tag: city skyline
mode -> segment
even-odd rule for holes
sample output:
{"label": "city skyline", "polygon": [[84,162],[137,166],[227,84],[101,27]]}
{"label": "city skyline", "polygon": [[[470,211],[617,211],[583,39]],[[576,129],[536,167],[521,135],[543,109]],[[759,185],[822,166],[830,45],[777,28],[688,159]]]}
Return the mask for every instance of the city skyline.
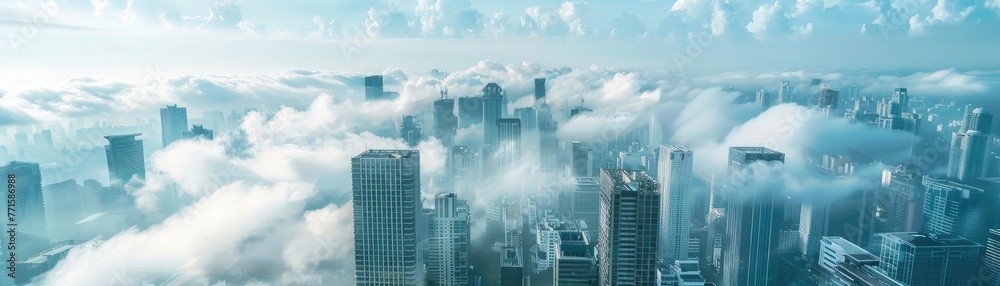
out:
{"label": "city skyline", "polygon": [[7,269],[0,285],[334,285],[561,286],[662,285],[676,286],[851,285],[1000,285],[1000,126],[992,118],[1000,109],[1000,37],[1000,1],[832,0],[495,1],[473,0],[138,1],[20,0],[0,4],[0,79],[0,168],[8,178]]}

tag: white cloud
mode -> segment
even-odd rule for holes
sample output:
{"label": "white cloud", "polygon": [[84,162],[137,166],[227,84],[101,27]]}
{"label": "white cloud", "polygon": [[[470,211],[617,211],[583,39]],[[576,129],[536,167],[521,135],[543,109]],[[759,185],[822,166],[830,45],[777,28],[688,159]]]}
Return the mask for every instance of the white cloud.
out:
{"label": "white cloud", "polygon": [[772,40],[779,35],[784,35],[789,26],[787,18],[784,14],[783,8],[779,2],[774,3],[761,5],[757,10],[753,12],[753,20],[746,25],[746,30],[753,35],[755,39],[762,41]]}

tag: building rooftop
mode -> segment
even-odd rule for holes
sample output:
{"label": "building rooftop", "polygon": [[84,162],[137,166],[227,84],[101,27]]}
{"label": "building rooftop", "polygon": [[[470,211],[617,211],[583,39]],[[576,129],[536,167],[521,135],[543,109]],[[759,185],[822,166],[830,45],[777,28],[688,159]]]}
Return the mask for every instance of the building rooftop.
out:
{"label": "building rooftop", "polygon": [[134,133],[130,134],[127,134],[109,135],[103,137],[107,139],[110,141],[110,140],[129,139],[134,139],[134,138],[142,135],[142,133]]}
{"label": "building rooftop", "polygon": [[934,235],[912,232],[898,232],[894,233],[886,233],[880,234],[887,239],[892,239],[899,240],[908,245],[915,247],[931,247],[954,246],[968,246],[981,247],[981,245],[979,244],[957,235],[945,234],[940,234]]}
{"label": "building rooftop", "polygon": [[596,177],[573,177],[572,179],[575,185],[599,185],[599,179]]}
{"label": "building rooftop", "polygon": [[522,265],[519,248],[513,247],[504,247],[501,251],[501,263],[502,267],[522,267]]}
{"label": "building rooftop", "polygon": [[370,149],[363,152],[355,157],[353,158],[419,158],[419,152],[416,150],[382,150]]}
{"label": "building rooftop", "polygon": [[824,236],[821,240],[821,244],[829,244],[836,245],[845,250],[846,254],[866,254],[871,255],[871,253],[843,238],[838,236]]}

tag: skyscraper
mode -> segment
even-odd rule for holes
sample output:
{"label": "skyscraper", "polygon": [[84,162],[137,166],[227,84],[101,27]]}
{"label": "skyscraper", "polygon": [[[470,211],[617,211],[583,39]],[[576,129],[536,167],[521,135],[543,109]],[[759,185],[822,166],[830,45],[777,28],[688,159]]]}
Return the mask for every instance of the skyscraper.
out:
{"label": "skyscraper", "polygon": [[967,114],[959,131],[954,133],[952,137],[950,155],[948,165],[948,177],[959,181],[970,182],[983,176],[985,170],[987,149],[992,122],[992,114],[984,111],[980,108],[977,108],[971,112]]}
{"label": "skyscraper", "polygon": [[422,138],[421,131],[421,126],[417,121],[417,117],[415,116],[404,115],[400,127],[400,137],[406,142],[408,146],[415,147],[419,143]]}
{"label": "skyscraper", "polygon": [[352,177],[354,220],[355,265],[357,286],[389,285],[424,285],[423,260],[418,244],[423,240],[418,229],[418,217],[422,208],[420,200],[420,157],[418,152],[413,150],[368,150],[352,158]]}
{"label": "skyscraper", "polygon": [[458,117],[454,114],[455,104],[454,99],[448,98],[442,98],[434,101],[434,135],[439,139],[446,148],[452,146],[457,133],[458,123]]}
{"label": "skyscraper", "polygon": [[518,247],[503,247],[501,250],[501,262],[500,281],[500,285],[504,285],[519,286],[523,285],[524,275],[523,263],[521,253]]}
{"label": "skyscraper", "polygon": [[971,277],[975,277],[984,248],[983,246],[956,235],[931,235],[919,233],[883,233],[879,268],[884,274],[907,285],[966,285]]}
{"label": "skyscraper", "polygon": [[922,183],[923,176],[921,176],[915,172],[899,167],[893,170],[887,170],[883,171],[882,180],[882,186],[887,195],[883,205],[887,210],[886,217],[888,228],[891,232],[915,232],[920,231],[922,221],[924,197],[925,192]]}
{"label": "skyscraper", "polygon": [[546,78],[535,78],[534,81],[535,97],[536,107],[541,103],[546,101],[546,85],[545,87]]}
{"label": "skyscraper", "polygon": [[476,124],[482,125],[483,123],[484,115],[483,102],[481,97],[459,97],[458,100],[459,128],[467,128]]}
{"label": "skyscraper", "polygon": [[432,236],[430,254],[430,260],[428,264],[428,277],[432,284],[450,286],[469,286],[469,278],[470,216],[468,203],[463,200],[458,200],[455,193],[445,193],[435,196],[435,207],[432,219]]}
{"label": "skyscraper", "polygon": [[200,138],[208,140],[214,140],[214,134],[213,130],[207,129],[202,126],[204,125],[193,125],[190,131],[184,132],[183,138],[188,139]]}
{"label": "skyscraper", "polygon": [[[113,189],[118,192],[123,192],[123,186],[133,178],[145,181],[145,166],[142,140],[137,140],[136,137],[141,135],[140,133],[130,134],[105,136],[109,143],[105,148],[110,177],[110,183]],[[119,194],[124,196],[124,193]]]}
{"label": "skyscraper", "polygon": [[768,109],[771,105],[771,101],[769,92],[765,90],[760,90],[756,92],[756,101],[755,101],[759,108],[761,112],[762,112]]}
{"label": "skyscraper", "polygon": [[548,104],[542,103],[539,108],[537,115],[538,119],[539,141],[538,156],[540,169],[544,172],[556,172],[559,168],[558,156],[559,146],[559,140],[556,133],[558,128],[558,124],[553,118]]}
{"label": "skyscraper", "polygon": [[828,211],[827,202],[820,199],[812,198],[806,198],[801,206],[799,220],[799,253],[811,263],[816,261],[820,250],[820,241],[826,233],[828,222],[827,214]]}
{"label": "skyscraper", "polygon": [[976,242],[984,242],[989,224],[987,220],[987,209],[989,205],[985,202],[987,197],[983,189],[950,180],[924,176],[922,182],[926,190],[924,198],[922,226],[922,232],[933,234],[949,234],[958,235]]}
{"label": "skyscraper", "polygon": [[729,154],[729,191],[726,210],[726,244],[722,273],[723,285],[744,286],[757,286],[770,285],[774,276],[770,256],[777,252],[778,226],[783,218],[779,204],[781,198],[775,191],[748,185],[746,178],[753,169],[749,166],[756,162],[784,162],[784,154],[764,147],[731,147]]}
{"label": "skyscraper", "polygon": [[590,154],[590,148],[586,146],[580,141],[572,141],[571,143],[572,153],[570,171],[571,169],[571,175],[575,177],[586,177],[591,176],[590,173],[593,167],[593,163]]}
{"label": "skyscraper", "polygon": [[907,113],[911,112],[909,105],[910,98],[909,97],[906,88],[899,87],[901,88],[895,88],[892,97],[892,101],[897,102],[899,106],[903,113]]}
{"label": "skyscraper", "polygon": [[508,174],[514,170],[521,154],[521,119],[506,118],[496,120],[496,125],[498,132],[497,158],[497,162],[500,170],[499,174],[502,175]]}
{"label": "skyscraper", "polygon": [[791,97],[791,92],[790,85],[789,81],[781,81],[779,85],[777,102],[780,104],[785,103],[794,103],[794,101]]}
{"label": "skyscraper", "polygon": [[556,245],[555,264],[553,270],[554,281],[553,286],[590,286],[599,285],[598,274],[593,255],[589,246],[585,239],[577,243],[570,243],[563,239],[562,243]]}
{"label": "skyscraper", "polygon": [[693,177],[693,152],[683,146],[678,145],[664,146],[660,145],[658,155],[658,182],[661,187],[660,216],[658,254],[665,264],[672,265],[675,260],[684,260],[689,258],[688,247],[688,242],[690,238],[691,218],[691,209],[694,197],[691,188]]}
{"label": "skyscraper", "polygon": [[514,118],[520,119],[522,123],[523,133],[527,134],[531,134],[535,132],[538,127],[537,112],[534,108],[530,107],[523,107],[519,108],[515,108],[514,113]]}
{"label": "skyscraper", "polygon": [[985,253],[983,261],[983,267],[986,271],[986,281],[982,281],[982,285],[1000,285],[1000,229],[990,229],[988,235]]}
{"label": "skyscraper", "polygon": [[832,89],[824,89],[826,88],[820,90],[818,101],[818,106],[821,108],[825,108],[833,110],[838,108],[839,98],[838,100],[839,91]]}
{"label": "skyscraper", "polygon": [[572,177],[573,185],[569,194],[570,208],[571,216],[575,219],[584,221],[585,227],[581,226],[581,229],[585,229],[591,242],[598,233],[600,222],[601,198],[601,186],[598,178],[594,177]]}
{"label": "skyscraper", "polygon": [[498,129],[497,120],[501,119],[503,112],[502,107],[503,95],[503,90],[497,83],[489,83],[482,90],[483,121],[484,127],[484,144],[496,147],[498,144]]}
{"label": "skyscraper", "polygon": [[[8,206],[13,209],[13,216],[8,215],[10,220],[5,223],[10,224],[16,224],[16,226],[8,225],[7,229],[12,227],[16,229],[16,242],[13,234],[10,234],[10,245],[15,245],[14,253],[17,259],[26,260],[29,256],[49,247],[50,242],[47,227],[43,197],[41,172],[38,163],[10,161],[2,170],[7,179],[9,191],[13,193],[8,194]],[[4,246],[5,260],[11,257],[8,251],[12,249]],[[14,200],[11,205],[10,199]],[[13,199],[10,195],[14,195]]]}
{"label": "skyscraper", "polygon": [[601,285],[654,285],[657,277],[657,250],[658,222],[660,214],[660,185],[643,171],[633,172],[617,169],[602,169],[600,178],[601,188],[601,196],[600,231],[598,239],[597,252]]}
{"label": "skyscraper", "polygon": [[178,108],[176,104],[160,109],[162,138],[162,145],[165,149],[170,143],[184,138],[184,133],[188,131],[187,109],[183,107]]}
{"label": "skyscraper", "polygon": [[383,75],[374,75],[365,77],[365,99],[368,101],[378,100],[383,99],[384,95],[383,80]]}

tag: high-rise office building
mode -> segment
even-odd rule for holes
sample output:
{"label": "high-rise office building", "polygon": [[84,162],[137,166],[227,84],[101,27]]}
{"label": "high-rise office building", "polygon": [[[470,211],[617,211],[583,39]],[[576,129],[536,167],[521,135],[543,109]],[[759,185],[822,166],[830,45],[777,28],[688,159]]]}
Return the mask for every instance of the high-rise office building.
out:
{"label": "high-rise office building", "polygon": [[54,151],[54,144],[51,130],[41,130],[33,135],[34,142],[37,148],[41,150],[50,151],[48,152]]}
{"label": "high-rise office building", "polygon": [[458,117],[454,114],[455,104],[455,100],[450,98],[442,98],[434,101],[434,134],[442,143],[446,148],[452,146],[457,133],[458,123]]}
{"label": "high-rise office building", "polygon": [[352,181],[354,217],[355,269],[357,285],[425,285],[423,256],[418,245],[423,241],[418,221],[421,214],[420,187],[420,157],[418,152],[413,150],[368,150],[352,158]]}
{"label": "high-rise office building", "polygon": [[546,78],[534,78],[535,101],[537,107],[541,103],[546,101],[546,85],[545,87]]}
{"label": "high-rise office building", "polygon": [[980,278],[981,282],[981,285],[994,285],[992,286],[1000,285],[1000,229],[990,229],[987,240],[984,258],[983,259],[983,267],[985,271],[985,277]]}
{"label": "high-rise office building", "polygon": [[187,110],[183,107],[179,107],[175,104],[160,109],[161,123],[162,145],[165,149],[170,143],[184,138],[184,133],[188,131],[188,125]]}
{"label": "high-rise office building", "polygon": [[660,210],[660,185],[643,171],[633,172],[617,169],[602,169],[600,178],[601,190],[601,209],[597,253],[601,285],[652,285],[657,281],[657,241]]}
{"label": "high-rise office building", "polygon": [[515,108],[514,113],[514,118],[520,119],[522,123],[522,127],[525,134],[533,134],[537,130],[538,126],[537,111],[532,107],[523,107],[521,108]]}
{"label": "high-rise office building", "polygon": [[766,110],[771,107],[771,101],[769,92],[766,90],[760,90],[756,92],[756,98],[755,102],[758,106],[761,112],[762,112]]}
{"label": "high-rise office building", "polygon": [[777,103],[781,104],[784,103],[793,103],[795,102],[791,94],[791,89],[789,81],[781,81],[779,85]]}
{"label": "high-rise office building", "polygon": [[909,105],[910,97],[908,96],[907,89],[901,87],[899,88],[895,88],[892,96],[891,100],[899,104],[899,109],[904,113],[910,113],[911,111]]}
{"label": "high-rise office building", "polygon": [[759,162],[784,162],[784,154],[764,147],[731,147],[729,154],[729,193],[727,198],[728,204],[726,208],[726,238],[727,244],[724,250],[722,280],[725,285],[752,286],[770,285],[774,276],[770,256],[777,251],[779,223],[783,220],[782,208],[779,204],[781,196],[768,189],[751,186],[744,179],[752,169],[749,165]]}
{"label": "high-rise office building", "polygon": [[222,111],[204,111],[202,115],[203,121],[203,126],[208,129],[217,131],[218,132],[224,132],[228,130],[227,123],[224,115]]}
{"label": "high-rise office building", "polygon": [[971,277],[975,277],[984,249],[982,245],[956,235],[931,235],[919,233],[901,233],[881,233],[882,239],[879,269],[886,275],[907,285],[965,285]]}
{"label": "high-rise office building", "polygon": [[555,263],[553,270],[553,286],[592,286],[599,285],[597,266],[589,244],[584,237],[580,240],[574,241],[569,241],[564,238],[561,243],[556,245]]}
{"label": "high-rise office building", "polygon": [[573,177],[586,177],[591,176],[591,171],[593,168],[593,162],[590,156],[591,150],[580,141],[572,141],[571,144],[572,153],[570,170]]}
{"label": "high-rise office building", "polygon": [[691,212],[694,196],[691,186],[693,178],[693,152],[684,146],[677,145],[665,146],[660,145],[658,153],[658,182],[661,187],[659,242],[658,254],[665,264],[672,264],[677,260],[685,260],[689,258],[688,243],[690,238],[691,218]]}
{"label": "high-rise office building", "polygon": [[478,180],[480,173],[479,156],[467,146],[453,146],[446,162],[446,168],[448,173],[449,179],[445,184],[452,184],[452,190],[458,190],[462,185],[469,186]]}
{"label": "high-rise office building", "polygon": [[191,139],[200,138],[208,140],[214,140],[214,134],[213,130],[207,129],[202,126],[204,125],[193,125],[190,131],[184,132],[183,138],[187,139]]}
{"label": "high-rise office building", "polygon": [[372,76],[368,76],[364,78],[365,84],[365,99],[368,101],[379,100],[384,98],[383,75],[374,75]]}
{"label": "high-rise office building", "polygon": [[408,146],[415,147],[419,143],[422,138],[421,131],[421,126],[417,121],[417,117],[415,116],[404,115],[400,127],[400,137],[406,142]]}
{"label": "high-rise office building", "polygon": [[[43,197],[41,171],[38,163],[11,161],[4,167],[0,168],[7,179],[9,192],[8,197],[8,205],[13,211],[13,216],[8,215],[8,228],[14,227],[17,233],[9,233],[11,245],[17,246],[13,250],[16,257],[15,262],[19,259],[24,260],[42,250],[48,248],[50,243]],[[5,260],[13,256],[9,255],[10,248],[4,247]]]}
{"label": "high-rise office building", "polygon": [[511,200],[505,199],[502,204],[502,218],[504,229],[504,247],[520,248],[523,242],[523,234],[524,222],[521,207],[518,200]]}
{"label": "high-rise office building", "polygon": [[496,125],[498,134],[498,141],[496,157],[499,168],[498,175],[503,175],[510,174],[516,167],[521,155],[521,131],[522,125],[520,119],[505,118],[496,120]]}
{"label": "high-rise office building", "polygon": [[858,255],[872,255],[872,254],[858,246],[841,237],[833,236],[824,236],[820,241],[819,256],[818,265],[831,274],[835,274],[838,272],[837,268],[840,263],[844,262],[847,256]]}
{"label": "high-rise office building", "polygon": [[469,97],[459,97],[458,102],[459,128],[468,128],[473,125],[483,125],[484,114],[483,101],[481,97],[475,96],[471,96]]}
{"label": "high-rise office building", "polygon": [[827,232],[828,221],[827,218],[828,211],[827,202],[817,198],[807,198],[802,202],[800,210],[798,234],[799,238],[798,244],[799,248],[799,253],[811,263],[816,261],[820,250],[820,241]]}
{"label": "high-rise office building", "polygon": [[922,232],[933,234],[949,234],[958,235],[976,242],[984,242],[989,224],[987,220],[987,208],[991,205],[986,202],[987,195],[983,189],[946,179],[924,176],[922,182],[925,190],[923,209]]}
{"label": "high-rise office building", "polygon": [[435,196],[435,207],[431,221],[432,227],[431,249],[428,264],[428,278],[433,285],[460,286],[469,286],[469,268],[470,262],[469,258],[470,242],[470,216],[468,203],[463,200],[458,200],[455,193],[446,193]]}
{"label": "high-rise office building", "polygon": [[501,250],[501,258],[500,285],[520,286],[524,285],[524,267],[520,249],[517,247],[503,247]]}
{"label": "high-rise office building", "polygon": [[818,106],[821,108],[825,108],[833,110],[838,108],[839,98],[839,91],[832,89],[821,89],[819,94],[818,101]]}
{"label": "high-rise office building", "polygon": [[983,176],[986,164],[986,159],[987,149],[992,122],[992,115],[984,111],[979,107],[966,115],[959,131],[954,133],[952,137],[950,155],[948,165],[948,177],[957,180],[967,182],[971,182]]}
{"label": "high-rise office building", "polygon": [[559,168],[558,156],[559,152],[559,139],[556,133],[558,128],[558,124],[553,118],[548,104],[542,103],[539,108],[537,113],[539,136],[539,146],[538,150],[539,166],[542,172],[556,172]]}
{"label": "high-rise office building", "polygon": [[586,231],[591,242],[596,237],[600,221],[601,195],[601,186],[598,177],[572,177],[573,186],[567,189],[569,189],[570,214],[575,219],[584,221],[584,224],[579,227]]}
{"label": "high-rise office building", "polygon": [[482,99],[483,115],[482,119],[484,127],[484,144],[496,147],[499,143],[498,139],[498,129],[497,120],[501,119],[503,114],[503,90],[497,83],[489,83],[482,89]]}
{"label": "high-rise office building", "polygon": [[105,136],[109,143],[105,148],[107,161],[110,177],[110,184],[117,194],[124,196],[123,186],[134,178],[145,181],[145,166],[142,140],[135,139],[142,134],[139,133],[131,134]]}
{"label": "high-rise office building", "polygon": [[924,197],[925,191],[922,182],[923,177],[917,173],[901,167],[898,167],[892,170],[887,170],[883,171],[882,180],[882,187],[884,192],[886,192],[885,199],[882,207],[886,208],[886,220],[888,228],[890,232],[916,232],[920,231],[922,222]]}

